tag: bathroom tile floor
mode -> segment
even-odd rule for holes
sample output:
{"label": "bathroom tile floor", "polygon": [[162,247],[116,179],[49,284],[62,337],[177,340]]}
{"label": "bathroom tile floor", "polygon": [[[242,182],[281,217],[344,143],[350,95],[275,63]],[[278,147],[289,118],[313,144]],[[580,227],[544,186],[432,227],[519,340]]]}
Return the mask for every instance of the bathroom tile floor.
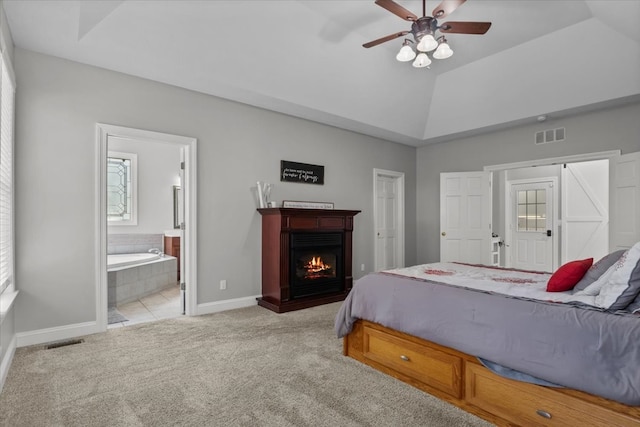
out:
{"label": "bathroom tile floor", "polygon": [[138,323],[148,322],[181,316],[180,295],[179,284],[164,289],[159,292],[147,296],[135,301],[123,304],[117,307],[118,311],[129,320],[108,325],[108,329],[126,326]]}

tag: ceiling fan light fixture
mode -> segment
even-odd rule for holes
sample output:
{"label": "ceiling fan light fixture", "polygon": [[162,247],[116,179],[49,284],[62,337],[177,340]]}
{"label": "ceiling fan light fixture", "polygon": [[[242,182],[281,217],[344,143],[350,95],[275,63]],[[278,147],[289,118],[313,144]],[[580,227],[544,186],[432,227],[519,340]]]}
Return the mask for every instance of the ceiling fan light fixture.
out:
{"label": "ceiling fan light fixture", "polygon": [[409,45],[410,41],[406,39],[405,40],[400,50],[396,56],[396,59],[401,62],[407,62],[412,60],[416,57],[416,53],[413,50]]}
{"label": "ceiling fan light fixture", "polygon": [[[426,6],[427,0],[422,0],[422,15],[419,17],[392,0],[374,0],[376,4],[406,21],[412,22],[409,30],[399,31],[363,44],[363,48],[368,48],[400,38],[412,36],[412,38],[406,38],[400,50],[396,55],[396,59],[401,62],[409,62],[413,61],[412,65],[417,68],[429,67],[433,58],[444,59],[451,57],[454,53],[446,39],[441,33],[450,34],[472,34],[481,35],[486,33],[492,26],[492,22],[468,21],[452,21],[439,23],[440,20],[448,16],[467,0],[440,0],[440,4],[433,11],[431,16],[427,15]],[[408,43],[415,43],[414,47]],[[430,57],[426,54],[430,52]]]}
{"label": "ceiling fan light fixture", "polygon": [[445,40],[443,40],[438,46],[436,50],[433,54],[433,57],[437,59],[445,59],[450,57],[453,55],[453,51]]}
{"label": "ceiling fan light fixture", "polygon": [[426,53],[422,52],[416,56],[415,60],[412,65],[417,68],[422,68],[426,67],[430,65],[432,61],[431,60],[427,55]]}
{"label": "ceiling fan light fixture", "polygon": [[438,47],[438,43],[432,34],[425,34],[420,40],[417,46],[417,49],[422,52],[429,52],[435,49]]}

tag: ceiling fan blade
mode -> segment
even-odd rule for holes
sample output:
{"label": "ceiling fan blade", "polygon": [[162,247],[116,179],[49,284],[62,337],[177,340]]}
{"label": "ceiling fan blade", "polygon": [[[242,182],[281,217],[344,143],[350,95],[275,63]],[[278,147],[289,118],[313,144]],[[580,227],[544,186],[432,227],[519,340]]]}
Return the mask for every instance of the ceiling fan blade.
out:
{"label": "ceiling fan blade", "polygon": [[391,0],[376,0],[375,3],[380,6],[393,13],[403,19],[409,21],[414,21],[419,18],[414,14],[398,4]]}
{"label": "ceiling fan blade", "polygon": [[434,18],[439,19],[444,18],[455,10],[467,0],[444,0],[433,10],[432,15]]}
{"label": "ceiling fan blade", "polygon": [[395,33],[367,43],[363,44],[363,47],[368,48],[378,45],[383,43],[403,36],[409,33],[409,31],[405,31],[401,32]]}
{"label": "ceiling fan blade", "polygon": [[491,22],[468,22],[450,21],[442,24],[438,29],[443,33],[449,33],[472,34],[484,34],[488,31],[491,26]]}

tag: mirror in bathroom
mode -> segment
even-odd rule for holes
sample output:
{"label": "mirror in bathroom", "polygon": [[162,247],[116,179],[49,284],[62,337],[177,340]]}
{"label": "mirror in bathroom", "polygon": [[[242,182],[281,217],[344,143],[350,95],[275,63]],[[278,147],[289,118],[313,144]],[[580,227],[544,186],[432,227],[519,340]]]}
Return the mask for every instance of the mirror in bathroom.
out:
{"label": "mirror in bathroom", "polygon": [[179,229],[182,222],[182,211],[181,207],[182,203],[182,196],[181,187],[174,185],[173,188],[173,211],[174,225],[174,229]]}

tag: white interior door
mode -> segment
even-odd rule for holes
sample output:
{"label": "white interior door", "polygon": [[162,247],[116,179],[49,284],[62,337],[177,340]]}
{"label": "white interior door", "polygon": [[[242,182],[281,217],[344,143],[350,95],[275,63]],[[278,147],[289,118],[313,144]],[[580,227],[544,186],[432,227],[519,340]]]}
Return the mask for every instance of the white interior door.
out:
{"label": "white interior door", "polygon": [[640,240],[640,151],[620,156],[611,160],[610,168],[611,200],[611,218],[610,251],[621,249],[628,249]]}
{"label": "white interior door", "polygon": [[403,184],[404,174],[388,171],[374,170],[374,209],[375,239],[375,271],[404,267],[403,244],[403,196],[404,188]]}
{"label": "white interior door", "polygon": [[463,172],[461,173],[440,173],[440,224],[441,230],[440,243],[440,261],[445,262],[456,261],[470,263],[491,265],[491,172]]}
{"label": "white interior door", "polygon": [[552,272],[554,267],[553,262],[554,234],[553,219],[553,205],[555,186],[555,181],[542,181],[526,183],[511,183],[510,188],[510,201],[511,219],[510,223],[511,235],[509,246],[510,266],[519,269]]}
{"label": "white interior door", "polygon": [[584,258],[593,257],[596,261],[608,253],[609,247],[609,160],[601,160],[577,163],[565,164],[561,171],[562,193],[561,250],[561,263]]}

